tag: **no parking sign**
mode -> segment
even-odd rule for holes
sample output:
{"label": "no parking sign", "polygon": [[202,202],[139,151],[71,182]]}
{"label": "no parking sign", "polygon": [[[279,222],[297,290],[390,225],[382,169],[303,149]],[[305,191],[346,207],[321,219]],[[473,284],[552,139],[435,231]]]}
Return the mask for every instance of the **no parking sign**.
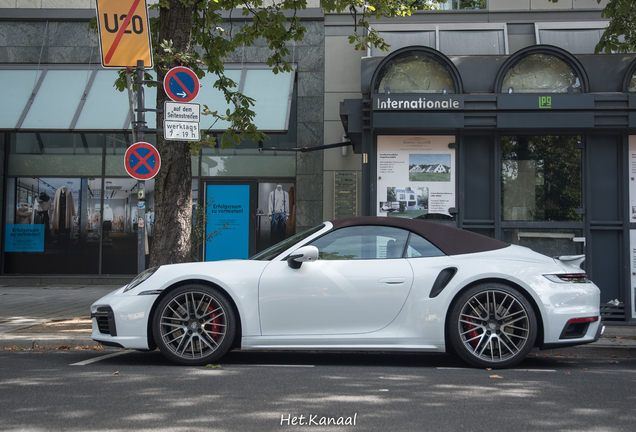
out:
{"label": "no parking sign", "polygon": [[180,66],[171,69],[166,75],[163,82],[165,92],[170,99],[176,102],[189,102],[196,98],[200,89],[200,84],[197,75],[191,69]]}
{"label": "no parking sign", "polygon": [[130,176],[138,180],[148,180],[153,178],[159,171],[161,164],[160,156],[156,148],[147,142],[140,142],[134,144],[128,148],[125,154],[125,158],[124,163],[126,171]]}

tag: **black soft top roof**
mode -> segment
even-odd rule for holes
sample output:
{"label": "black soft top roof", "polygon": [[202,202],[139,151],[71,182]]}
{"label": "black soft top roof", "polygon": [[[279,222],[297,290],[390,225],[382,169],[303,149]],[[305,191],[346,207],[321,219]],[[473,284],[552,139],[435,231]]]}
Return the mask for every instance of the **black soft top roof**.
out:
{"label": "black soft top roof", "polygon": [[339,219],[331,221],[335,229],[352,226],[367,225],[374,225],[395,227],[404,229],[410,231],[423,237],[429,241],[447,255],[456,255],[490,251],[505,248],[510,244],[475,233],[434,222],[412,219],[389,217],[376,217],[366,216],[351,218]]}

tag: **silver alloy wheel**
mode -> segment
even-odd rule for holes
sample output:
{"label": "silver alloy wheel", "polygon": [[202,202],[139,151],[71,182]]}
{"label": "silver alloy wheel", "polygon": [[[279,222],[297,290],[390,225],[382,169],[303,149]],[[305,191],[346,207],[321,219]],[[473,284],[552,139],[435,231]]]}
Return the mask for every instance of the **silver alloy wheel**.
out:
{"label": "silver alloy wheel", "polygon": [[532,320],[525,305],[512,295],[504,290],[492,289],[478,292],[466,301],[460,311],[456,328],[459,333],[459,338],[467,352],[478,359],[490,363],[498,363],[507,361],[522,353],[525,353],[532,328]]}
{"label": "silver alloy wheel", "polygon": [[177,295],[169,301],[161,311],[159,319],[159,330],[161,339],[166,348],[174,355],[183,360],[195,360],[210,356],[219,348],[226,336],[227,330],[227,315],[225,310],[218,299],[208,293],[201,291],[186,291]]}

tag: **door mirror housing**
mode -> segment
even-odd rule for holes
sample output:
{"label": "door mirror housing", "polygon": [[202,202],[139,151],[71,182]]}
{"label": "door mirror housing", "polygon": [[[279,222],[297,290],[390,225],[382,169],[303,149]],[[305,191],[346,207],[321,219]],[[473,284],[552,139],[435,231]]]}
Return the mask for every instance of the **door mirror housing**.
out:
{"label": "door mirror housing", "polygon": [[315,261],[319,258],[319,253],[318,249],[314,246],[305,246],[300,248],[295,251],[288,257],[287,261],[289,266],[293,269],[299,269],[304,262],[310,262]]}

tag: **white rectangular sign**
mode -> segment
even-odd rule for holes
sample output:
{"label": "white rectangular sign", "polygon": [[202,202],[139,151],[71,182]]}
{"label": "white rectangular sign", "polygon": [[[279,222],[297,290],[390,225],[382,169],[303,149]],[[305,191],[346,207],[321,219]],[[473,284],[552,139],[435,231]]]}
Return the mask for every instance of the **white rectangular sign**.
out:
{"label": "white rectangular sign", "polygon": [[167,140],[200,141],[200,131],[198,122],[186,122],[168,121],[164,121],[164,138]]}
{"label": "white rectangular sign", "polygon": [[165,102],[164,105],[164,120],[167,121],[194,122],[200,122],[201,113],[200,104],[192,103],[187,103]]}
{"label": "white rectangular sign", "polygon": [[170,102],[166,101],[164,104],[164,138],[167,140],[196,141],[200,141],[200,123],[201,111],[200,104],[192,103],[184,103]]}

